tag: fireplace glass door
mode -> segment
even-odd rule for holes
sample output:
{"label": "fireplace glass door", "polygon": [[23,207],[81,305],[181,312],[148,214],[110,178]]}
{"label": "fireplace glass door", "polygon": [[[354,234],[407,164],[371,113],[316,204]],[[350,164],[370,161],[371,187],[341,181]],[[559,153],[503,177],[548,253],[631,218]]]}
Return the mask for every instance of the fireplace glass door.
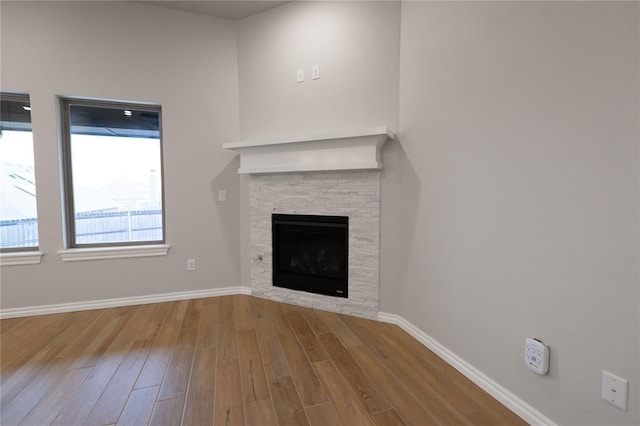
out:
{"label": "fireplace glass door", "polygon": [[339,297],[348,297],[348,217],[336,216],[296,215],[272,214],[273,267],[273,286],[286,288]]}

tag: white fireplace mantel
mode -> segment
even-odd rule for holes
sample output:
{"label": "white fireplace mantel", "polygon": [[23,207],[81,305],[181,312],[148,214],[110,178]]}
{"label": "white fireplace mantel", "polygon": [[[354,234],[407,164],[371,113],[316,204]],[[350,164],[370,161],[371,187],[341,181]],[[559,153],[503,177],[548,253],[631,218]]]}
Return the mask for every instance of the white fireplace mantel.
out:
{"label": "white fireplace mantel", "polygon": [[240,156],[240,166],[238,170],[239,174],[338,170],[377,169],[382,169],[380,151],[382,146],[389,139],[395,139],[395,134],[386,127],[380,127],[358,131],[265,140],[244,141],[224,143],[222,148],[236,151]]}

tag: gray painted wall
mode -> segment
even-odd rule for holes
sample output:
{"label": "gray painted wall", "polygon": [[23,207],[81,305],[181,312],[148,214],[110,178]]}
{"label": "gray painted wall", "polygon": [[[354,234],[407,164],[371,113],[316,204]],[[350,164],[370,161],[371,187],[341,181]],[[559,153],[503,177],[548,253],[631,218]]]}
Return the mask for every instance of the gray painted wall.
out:
{"label": "gray painted wall", "polygon": [[[8,308],[236,286],[239,282],[239,240],[237,164],[231,153],[222,150],[221,143],[237,138],[237,68],[235,30],[231,22],[130,2],[1,2],[1,90],[31,93],[39,215],[40,245],[45,254],[40,265],[2,267],[2,309]],[[62,247],[62,220],[57,138],[57,95],[155,102],[162,104],[167,236],[171,248],[167,257],[109,260],[63,263],[57,253]],[[198,260],[198,271],[186,273],[186,258]],[[228,189],[228,201],[222,204],[217,201],[217,189]]]}
{"label": "gray painted wall", "polygon": [[[560,424],[638,424],[639,330],[638,224],[639,46],[638,3],[605,2],[484,2],[460,3],[402,2],[400,125],[402,183],[403,297],[400,314],[487,375]],[[599,399],[602,369],[630,380],[630,412],[623,412]],[[536,376],[523,366],[524,337],[537,335],[551,346],[550,376]]]}

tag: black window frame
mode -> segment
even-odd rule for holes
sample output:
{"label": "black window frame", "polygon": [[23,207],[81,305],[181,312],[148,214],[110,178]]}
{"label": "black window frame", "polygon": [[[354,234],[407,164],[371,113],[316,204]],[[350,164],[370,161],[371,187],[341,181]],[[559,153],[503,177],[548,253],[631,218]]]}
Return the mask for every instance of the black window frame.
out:
{"label": "black window frame", "polygon": [[[61,159],[64,199],[64,207],[65,247],[69,249],[94,248],[127,247],[144,246],[166,244],[166,228],[164,184],[164,152],[162,128],[162,109],[160,104],[129,101],[118,101],[67,97],[59,97],[60,105],[61,134],[60,143]],[[160,149],[160,178],[161,186],[160,199],[162,212],[161,216],[162,226],[162,240],[153,240],[95,243],[78,243],[76,239],[75,210],[73,184],[73,168],[71,150],[71,135],[70,106],[78,106],[117,109],[121,110],[152,111],[158,113],[158,129]]]}

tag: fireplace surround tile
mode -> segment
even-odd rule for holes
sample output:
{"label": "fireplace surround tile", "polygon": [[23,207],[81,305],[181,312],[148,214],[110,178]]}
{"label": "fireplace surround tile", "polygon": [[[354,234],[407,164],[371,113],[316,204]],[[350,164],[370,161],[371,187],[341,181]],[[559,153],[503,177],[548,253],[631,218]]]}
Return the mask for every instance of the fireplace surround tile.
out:
{"label": "fireplace surround tile", "polygon": [[[253,295],[277,301],[369,318],[377,318],[379,303],[380,170],[351,170],[340,171],[258,174],[250,174],[250,205],[251,263],[251,286]],[[349,298],[326,296],[272,286],[272,256],[271,213],[349,216]]]}

